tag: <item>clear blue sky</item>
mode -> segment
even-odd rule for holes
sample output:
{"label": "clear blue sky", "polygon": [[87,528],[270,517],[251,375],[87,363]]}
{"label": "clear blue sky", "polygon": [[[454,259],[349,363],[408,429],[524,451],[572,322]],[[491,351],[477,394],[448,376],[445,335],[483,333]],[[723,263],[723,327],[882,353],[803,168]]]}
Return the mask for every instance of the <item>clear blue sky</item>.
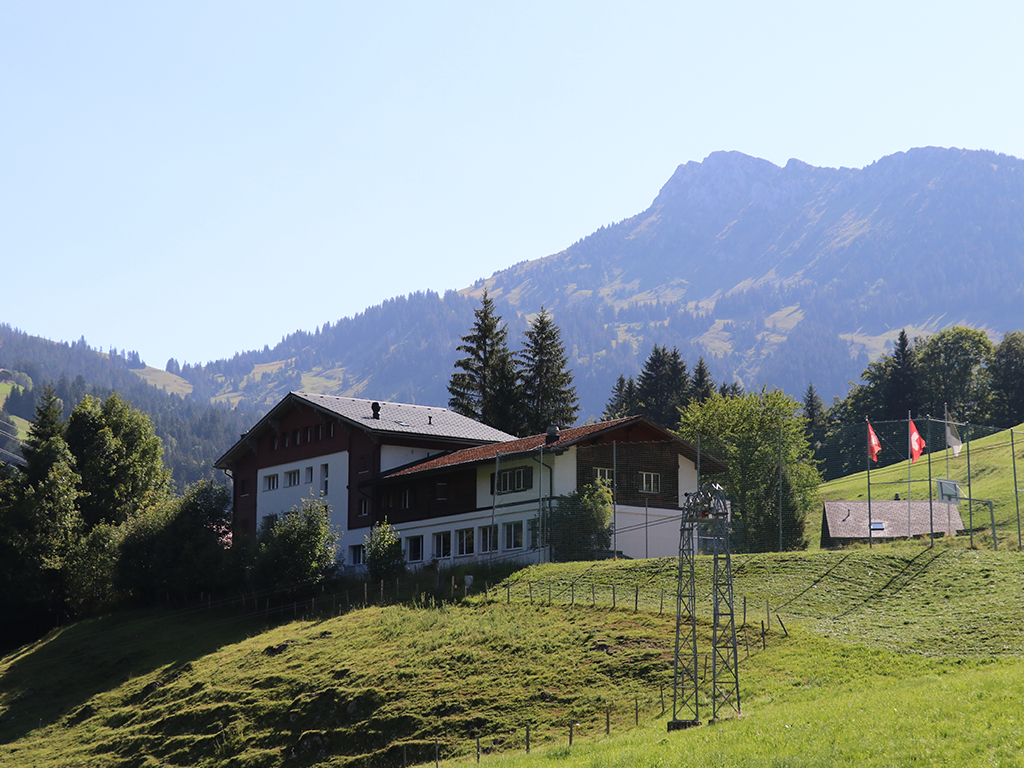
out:
{"label": "clear blue sky", "polygon": [[815,165],[861,167],[885,155],[923,145],[985,148],[1024,158],[1024,4],[981,2],[585,2],[499,3],[19,2],[0,0],[0,319],[37,336],[138,350],[147,362],[161,368],[169,357],[197,363],[261,346],[413,290],[460,288],[511,264],[557,252],[601,226],[644,210],[679,163],[702,159],[715,150],[738,150],[783,165],[791,156]]}

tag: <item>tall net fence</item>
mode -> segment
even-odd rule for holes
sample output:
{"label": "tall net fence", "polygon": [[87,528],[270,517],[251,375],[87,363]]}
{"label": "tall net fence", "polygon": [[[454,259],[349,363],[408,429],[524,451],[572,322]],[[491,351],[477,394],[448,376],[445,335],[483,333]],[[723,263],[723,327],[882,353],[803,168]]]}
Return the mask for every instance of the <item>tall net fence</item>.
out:
{"label": "tall net fence", "polygon": [[[873,421],[869,425],[877,440],[877,450],[872,449],[868,423],[832,427],[815,446],[815,457],[824,481],[835,481],[824,487],[817,518],[807,518],[807,539],[827,546],[898,539],[920,539],[929,544],[937,538],[956,538],[979,548],[1021,547],[1020,497],[1024,471],[1024,432],[980,425],[949,422],[939,419],[923,417],[912,419]],[[916,456],[912,441],[915,430],[923,444]],[[864,529],[843,527],[853,520]],[[870,504],[870,520],[863,513]],[[844,507],[839,502],[852,502]]]}

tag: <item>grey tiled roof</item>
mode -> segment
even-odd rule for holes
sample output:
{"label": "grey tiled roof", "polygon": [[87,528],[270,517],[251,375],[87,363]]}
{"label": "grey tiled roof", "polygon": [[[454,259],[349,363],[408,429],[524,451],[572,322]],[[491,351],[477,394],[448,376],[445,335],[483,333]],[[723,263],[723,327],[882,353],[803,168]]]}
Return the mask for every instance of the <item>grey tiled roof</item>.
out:
{"label": "grey tiled roof", "polygon": [[293,396],[319,408],[329,411],[369,431],[385,433],[429,436],[478,442],[502,442],[514,439],[513,436],[441,407],[393,403],[378,401],[380,406],[379,419],[373,419],[372,400],[293,391]]}
{"label": "grey tiled roof", "polygon": [[[954,535],[965,528],[957,506],[923,500],[910,501],[904,500],[871,500],[871,521],[878,527],[871,532],[871,537],[876,539],[903,538],[908,536],[908,522],[911,537],[932,533]],[[868,539],[868,502],[864,500],[824,501],[824,511],[829,535],[834,539]]]}

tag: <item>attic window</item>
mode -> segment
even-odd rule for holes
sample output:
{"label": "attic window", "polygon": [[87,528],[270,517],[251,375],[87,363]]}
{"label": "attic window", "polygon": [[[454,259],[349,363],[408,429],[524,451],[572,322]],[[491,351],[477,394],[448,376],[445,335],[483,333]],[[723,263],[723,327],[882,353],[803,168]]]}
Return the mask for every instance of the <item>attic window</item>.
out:
{"label": "attic window", "polygon": [[407,427],[411,426],[411,424],[403,421],[398,420],[397,419],[395,423],[402,426]]}
{"label": "attic window", "polygon": [[872,531],[883,531],[885,527],[885,521],[871,521],[870,527]]}

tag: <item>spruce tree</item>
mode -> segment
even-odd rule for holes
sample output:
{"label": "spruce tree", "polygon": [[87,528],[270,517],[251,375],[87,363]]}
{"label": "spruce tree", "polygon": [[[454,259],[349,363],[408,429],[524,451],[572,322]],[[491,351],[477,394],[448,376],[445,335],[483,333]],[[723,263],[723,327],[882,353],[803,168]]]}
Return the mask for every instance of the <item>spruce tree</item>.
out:
{"label": "spruce tree", "polygon": [[567,358],[561,341],[559,329],[554,323],[544,307],[525,331],[526,341],[520,356],[519,378],[521,382],[524,423],[524,434],[537,434],[545,431],[551,425],[562,427],[572,425],[580,408],[571,372],[567,367]]}
{"label": "spruce tree", "polygon": [[705,361],[702,356],[700,356],[697,365],[694,369],[691,385],[691,398],[695,401],[702,402],[710,398],[715,392],[715,383]]}
{"label": "spruce tree", "polygon": [[918,385],[918,377],[917,350],[910,342],[905,330],[901,330],[889,360],[887,381],[883,384],[884,412],[886,419],[904,419],[909,412],[918,413],[920,409],[920,401]]}
{"label": "spruce tree", "polygon": [[666,347],[655,344],[645,363],[637,382],[637,390],[640,413],[662,426],[673,429],[679,420],[679,409],[686,406],[690,400],[690,380],[686,365],[675,346],[670,350]]}
{"label": "spruce tree", "polygon": [[515,403],[519,400],[514,361],[507,345],[507,329],[501,323],[501,318],[495,311],[494,303],[485,290],[480,308],[474,311],[475,320],[470,332],[460,338],[463,343],[456,348],[467,356],[457,360],[447,388],[450,394],[449,408],[458,413],[504,431],[516,434]]}
{"label": "spruce tree", "polygon": [[63,402],[57,397],[53,384],[47,384],[44,388],[35,410],[35,417],[27,438],[21,450],[26,462],[24,473],[29,484],[33,485],[43,480],[50,470],[50,455],[41,449],[52,438],[63,438],[64,433],[63,418]]}
{"label": "spruce tree", "polygon": [[611,396],[602,415],[602,420],[610,420],[628,417],[636,413],[638,408],[636,384],[634,378],[620,375],[613,387]]}
{"label": "spruce tree", "polygon": [[826,422],[826,410],[823,402],[812,382],[805,392],[803,403],[803,415],[806,421],[805,432],[812,450],[817,454],[825,438]]}

